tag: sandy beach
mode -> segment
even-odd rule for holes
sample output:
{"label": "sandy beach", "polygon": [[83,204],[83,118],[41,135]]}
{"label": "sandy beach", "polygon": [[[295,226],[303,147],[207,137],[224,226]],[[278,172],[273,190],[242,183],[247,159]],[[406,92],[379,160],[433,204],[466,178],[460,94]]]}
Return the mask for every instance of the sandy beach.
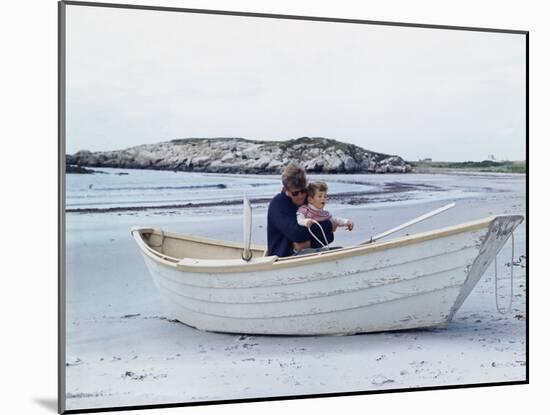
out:
{"label": "sandy beach", "polygon": [[[248,336],[202,332],[173,320],[162,302],[129,231],[131,226],[140,225],[220,239],[241,241],[240,205],[213,205],[191,208],[157,209],[96,213],[68,213],[66,217],[67,258],[66,373],[67,409],[78,409],[299,395],[519,381],[526,379],[526,222],[515,231],[513,309],[507,314],[499,314],[495,304],[495,285],[492,265],[447,328],[331,337]],[[379,193],[335,197],[328,205],[333,214],[353,218],[355,231],[338,230],[335,239],[339,245],[352,245],[451,201],[456,201],[456,208],[391,237],[438,228],[497,214],[526,214],[525,175],[473,174],[440,174],[379,175],[368,179],[394,190],[386,195]],[[511,240],[498,255],[499,305],[506,306],[510,294]],[[253,243],[265,245],[266,202],[253,204]],[[351,181],[359,179],[351,176],[344,179]]]}

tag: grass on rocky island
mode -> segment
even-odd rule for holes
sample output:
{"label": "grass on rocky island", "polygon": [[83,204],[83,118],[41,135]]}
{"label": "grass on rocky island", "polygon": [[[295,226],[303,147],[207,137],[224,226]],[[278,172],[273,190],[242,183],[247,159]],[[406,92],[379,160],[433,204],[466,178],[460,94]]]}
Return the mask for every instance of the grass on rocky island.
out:
{"label": "grass on rocky island", "polygon": [[425,169],[432,170],[444,169],[483,172],[508,173],[526,173],[526,161],[497,161],[485,160],[480,162],[469,161],[461,162],[441,162],[437,161],[431,162],[410,162],[414,169],[421,170]]}

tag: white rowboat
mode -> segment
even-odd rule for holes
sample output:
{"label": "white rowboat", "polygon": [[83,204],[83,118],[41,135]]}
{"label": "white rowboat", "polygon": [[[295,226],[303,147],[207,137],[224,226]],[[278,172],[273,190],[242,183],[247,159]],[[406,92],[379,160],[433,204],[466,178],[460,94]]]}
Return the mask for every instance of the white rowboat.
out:
{"label": "white rowboat", "polygon": [[251,245],[252,259],[247,262],[241,258],[243,246],[239,244],[176,234],[148,228],[133,228],[132,233],[162,298],[170,307],[176,319],[190,326],[209,331],[237,333],[284,335],[336,335],[430,327],[444,327],[452,318],[514,230],[523,220],[523,216],[495,216],[476,221],[400,238],[387,242],[378,242],[307,255],[284,258],[263,255],[264,247]]}

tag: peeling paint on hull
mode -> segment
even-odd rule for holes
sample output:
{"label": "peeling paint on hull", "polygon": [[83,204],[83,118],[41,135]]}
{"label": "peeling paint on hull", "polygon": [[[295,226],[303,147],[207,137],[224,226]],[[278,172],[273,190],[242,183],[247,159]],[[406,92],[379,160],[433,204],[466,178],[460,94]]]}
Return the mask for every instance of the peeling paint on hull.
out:
{"label": "peeling paint on hull", "polygon": [[[519,216],[497,216],[474,224],[467,224],[366,247],[344,249],[326,256],[266,262],[261,260],[258,264],[242,265],[236,268],[211,265],[217,261],[198,259],[187,264],[209,262],[207,267],[178,266],[177,259],[170,259],[170,255],[156,255],[150,247],[157,246],[157,239],[149,237],[156,242],[148,247],[142,235],[153,234],[151,229],[132,230],[159,292],[177,320],[202,330],[221,332],[284,335],[338,335],[429,327],[443,327],[450,321],[523,217]],[[185,238],[175,238],[165,245],[176,258],[185,258]],[[211,242],[203,247],[206,258],[215,257],[216,243]],[[238,248],[224,245],[223,256],[234,249],[236,254],[240,252]],[[228,265],[236,260],[227,259]]]}

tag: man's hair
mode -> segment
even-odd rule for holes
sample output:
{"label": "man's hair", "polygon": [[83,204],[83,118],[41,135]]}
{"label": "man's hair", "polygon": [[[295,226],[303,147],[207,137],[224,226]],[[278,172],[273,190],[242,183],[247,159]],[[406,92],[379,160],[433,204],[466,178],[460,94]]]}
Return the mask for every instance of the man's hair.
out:
{"label": "man's hair", "polygon": [[304,169],[298,165],[291,162],[285,169],[282,174],[282,183],[285,189],[292,189],[290,188],[299,189],[304,189],[306,186],[306,177]]}
{"label": "man's hair", "polygon": [[325,192],[326,193],[328,189],[326,182],[322,181],[315,181],[317,182],[312,182],[308,183],[307,188],[306,186],[307,193],[309,197],[313,197],[317,191]]}

